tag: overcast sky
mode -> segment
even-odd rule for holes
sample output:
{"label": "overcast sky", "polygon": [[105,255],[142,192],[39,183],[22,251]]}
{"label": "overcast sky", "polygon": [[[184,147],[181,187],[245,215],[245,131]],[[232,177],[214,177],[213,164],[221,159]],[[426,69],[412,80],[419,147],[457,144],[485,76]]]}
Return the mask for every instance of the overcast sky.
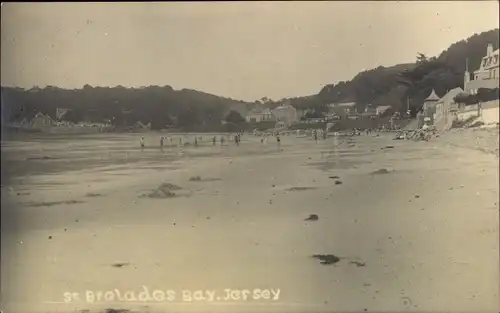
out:
{"label": "overcast sky", "polygon": [[266,96],[276,100],[285,97],[315,94],[326,84],[350,79],[358,72],[381,65],[386,66],[414,61],[418,51],[433,57],[451,44],[474,34],[499,27],[498,1],[468,2],[453,1],[441,2],[374,2],[277,2],[139,3],[59,3],[23,4],[3,3],[1,15],[1,75],[2,85],[26,87],[52,85],[68,88],[80,88],[85,84],[105,86],[129,86],[170,85],[176,89],[189,88],[243,100],[254,100]]}

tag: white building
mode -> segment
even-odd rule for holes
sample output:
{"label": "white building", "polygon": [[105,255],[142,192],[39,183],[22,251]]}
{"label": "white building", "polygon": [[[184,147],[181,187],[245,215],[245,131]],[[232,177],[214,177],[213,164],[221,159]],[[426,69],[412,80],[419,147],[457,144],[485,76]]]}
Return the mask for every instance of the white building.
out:
{"label": "white building", "polygon": [[299,116],[296,109],[292,106],[288,104],[283,104],[273,110],[272,113],[276,118],[277,121],[284,122],[284,124],[288,126],[298,121],[299,120]]}
{"label": "white building", "polygon": [[375,117],[377,114],[377,108],[372,106],[371,104],[368,104],[365,108],[363,112],[362,111],[361,116],[366,117]]}
{"label": "white building", "polygon": [[335,113],[339,114],[341,112],[345,114],[351,113],[354,108],[356,103],[354,102],[343,102],[341,103],[334,103],[326,105],[330,108],[329,109],[330,113]]}
{"label": "white building", "polygon": [[382,114],[390,108],[391,108],[391,106],[387,106],[388,105],[384,106],[379,106],[377,107],[375,113],[376,111],[376,115],[380,115]]}
{"label": "white building", "polygon": [[276,118],[272,112],[268,109],[263,109],[265,110],[256,110],[249,113],[245,118],[247,122],[252,123],[257,123],[267,121],[276,121]]}
{"label": "white building", "polygon": [[482,58],[480,68],[472,73],[473,76],[471,81],[471,74],[468,69],[468,65],[466,65],[466,70],[464,74],[464,91],[471,94],[476,94],[479,88],[488,88],[490,89],[499,88],[499,79],[500,75],[499,70],[499,66],[500,62],[499,57],[499,49],[493,51],[493,45],[489,44],[487,47],[486,56]]}
{"label": "white building", "polygon": [[446,130],[451,128],[453,120],[452,117],[452,112],[455,108],[456,104],[454,98],[459,94],[463,92],[463,91],[459,86],[447,92],[441,99],[437,101],[434,119],[434,124],[438,130]]}
{"label": "white building", "polygon": [[53,124],[51,117],[40,112],[38,112],[32,120],[31,123],[32,126],[36,128],[45,126],[49,126]]}

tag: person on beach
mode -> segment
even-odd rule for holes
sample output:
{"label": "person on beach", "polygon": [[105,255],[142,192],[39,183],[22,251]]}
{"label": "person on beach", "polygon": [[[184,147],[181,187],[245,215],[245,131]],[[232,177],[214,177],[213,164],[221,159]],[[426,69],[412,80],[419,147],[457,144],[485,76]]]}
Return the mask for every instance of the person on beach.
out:
{"label": "person on beach", "polygon": [[318,139],[318,135],[316,130],[313,130],[313,135],[314,139],[316,142],[317,144]]}
{"label": "person on beach", "polygon": [[217,145],[216,144],[216,136],[214,136],[212,140],[213,142],[213,146]]}
{"label": "person on beach", "polygon": [[224,138],[225,137],[221,136],[221,146],[223,146],[224,142]]}
{"label": "person on beach", "polygon": [[179,137],[179,146],[182,146],[182,137]]}
{"label": "person on beach", "polygon": [[195,136],[195,139],[194,144],[196,148],[198,145],[198,138],[199,137]]}
{"label": "person on beach", "polygon": [[280,140],[280,135],[281,134],[277,133],[276,138],[278,145],[280,145],[281,139]]}
{"label": "person on beach", "polygon": [[145,146],[145,142],[144,137],[141,137],[140,142],[141,148],[142,150]]}
{"label": "person on beach", "polygon": [[162,147],[163,149],[164,141],[164,136],[161,136],[160,141],[160,147]]}

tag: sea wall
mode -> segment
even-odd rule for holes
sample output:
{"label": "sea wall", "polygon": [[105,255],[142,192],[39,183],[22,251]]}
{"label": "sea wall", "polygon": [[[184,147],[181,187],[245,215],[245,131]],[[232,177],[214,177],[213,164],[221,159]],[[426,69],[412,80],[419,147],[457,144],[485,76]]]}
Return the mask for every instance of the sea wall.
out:
{"label": "sea wall", "polygon": [[499,113],[500,115],[499,106],[499,100],[495,100],[491,101],[485,102],[481,104],[481,116],[478,116],[478,105],[471,105],[464,108],[459,111],[455,116],[455,120],[462,121],[469,119],[473,117],[478,117],[477,121],[481,121],[485,124],[492,124],[499,123]]}

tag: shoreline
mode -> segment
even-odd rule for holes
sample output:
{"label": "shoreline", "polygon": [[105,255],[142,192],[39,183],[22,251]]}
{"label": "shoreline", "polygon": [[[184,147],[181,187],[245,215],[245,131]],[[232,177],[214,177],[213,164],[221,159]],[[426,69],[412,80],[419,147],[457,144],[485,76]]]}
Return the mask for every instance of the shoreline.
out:
{"label": "shoreline", "polygon": [[[153,168],[163,162],[159,154],[143,155],[137,163],[108,172],[89,166],[77,175],[70,170],[48,175],[35,175],[23,186],[29,195],[7,194],[2,200],[2,252],[10,257],[2,260],[2,268],[10,269],[1,277],[6,286],[4,310],[11,312],[63,312],[86,309],[96,312],[112,307],[141,312],[146,304],[150,312],[253,312],[348,311],[452,311],[456,310],[485,311],[498,309],[498,160],[478,151],[454,148],[437,140],[427,142],[393,141],[391,134],[376,137],[329,138],[316,144],[311,138],[283,137],[280,149],[273,143],[261,145],[258,137],[244,136],[240,147],[201,147],[221,153],[202,157],[190,157],[194,146],[174,163],[175,168]],[[182,305],[103,302],[95,305],[79,301],[63,304],[64,298],[64,293],[88,290],[133,290],[142,284],[153,290],[209,290],[271,288],[282,290],[278,302],[253,305],[238,301],[231,304],[215,301],[213,306],[206,301]],[[139,197],[164,183],[178,186],[179,196],[161,199]],[[330,253],[342,257],[336,265],[322,265],[310,256]],[[95,154],[91,148],[97,142],[79,143],[82,157]],[[134,146],[136,139],[132,136],[114,144],[125,147]],[[312,213],[320,217],[317,221],[303,221]],[[32,207],[23,205],[34,202],[45,205]],[[60,142],[54,146],[55,150],[66,145]],[[102,195],[87,198],[89,192]],[[138,167],[149,163],[150,170]],[[190,179],[199,175],[200,181]]]}

